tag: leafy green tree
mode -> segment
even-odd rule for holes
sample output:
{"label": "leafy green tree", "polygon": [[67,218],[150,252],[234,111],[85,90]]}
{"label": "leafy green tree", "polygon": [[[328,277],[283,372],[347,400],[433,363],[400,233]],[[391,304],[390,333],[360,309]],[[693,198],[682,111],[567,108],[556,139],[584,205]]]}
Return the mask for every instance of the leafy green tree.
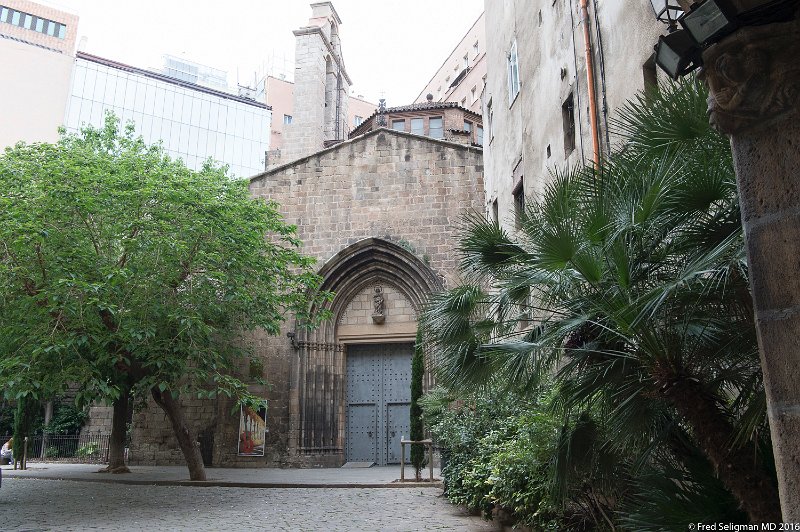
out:
{"label": "leafy green tree", "polygon": [[[419,401],[423,394],[424,360],[424,350],[420,331],[418,331],[412,362],[411,379],[410,432],[410,440],[417,441],[424,439],[424,431],[422,415],[422,410]],[[421,444],[412,444],[410,452],[410,460],[415,469],[415,479],[421,482],[421,471],[425,464],[425,457],[424,446]]]}
{"label": "leafy green tree", "polygon": [[16,399],[55,394],[76,383],[79,406],[102,398],[114,402],[111,467],[124,466],[122,454],[131,395],[150,396],[163,409],[171,423],[193,480],[205,479],[201,456],[177,398],[184,393],[210,399],[221,392],[246,402],[255,400],[235,374],[248,357],[247,332],[259,327],[275,335],[288,312],[296,313],[302,322],[315,322],[306,312],[320,279],[312,272],[313,259],[301,254],[294,227],[283,222],[276,203],[250,198],[247,182],[229,179],[225,170],[208,163],[198,173],[166,155],[160,146],[147,146],[129,124],[122,132],[115,116],[107,115],[104,128],[86,128],[76,135],[64,134],[56,144],[18,145],[0,157],[0,328],[0,383],[6,396]]}
{"label": "leafy green tree", "polygon": [[555,176],[539,198],[528,198],[529,206],[520,218],[520,232],[514,233],[474,216],[461,243],[463,273],[471,282],[434,298],[423,317],[426,337],[438,351],[437,370],[440,381],[461,390],[491,383],[532,390],[544,375],[555,374],[559,405],[568,418],[590,410],[603,420],[607,435],[606,450],[622,454],[631,448],[640,451],[636,464],[652,464],[658,452],[668,448],[686,471],[688,456],[671,444],[682,433],[710,464],[712,471],[753,522],[769,522],[781,518],[773,466],[768,451],[768,431],[735,180],[728,140],[710,129],[706,119],[706,91],[698,81],[662,87],[661,93],[639,98],[622,111],[619,126],[622,149],[597,167],[580,168]]}

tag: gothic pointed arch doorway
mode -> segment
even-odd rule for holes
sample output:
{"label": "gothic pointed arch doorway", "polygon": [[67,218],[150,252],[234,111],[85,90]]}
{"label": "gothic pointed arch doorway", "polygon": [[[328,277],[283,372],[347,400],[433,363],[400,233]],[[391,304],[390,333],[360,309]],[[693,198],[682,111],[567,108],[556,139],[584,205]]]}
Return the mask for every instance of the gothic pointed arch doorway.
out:
{"label": "gothic pointed arch doorway", "polygon": [[370,461],[380,464],[399,462],[399,437],[407,434],[408,390],[410,386],[410,363],[416,331],[416,317],[428,294],[442,289],[442,281],[427,265],[404,247],[384,239],[370,238],[355,243],[336,254],[319,270],[323,280],[321,289],[334,292],[336,296],[322,308],[331,312],[333,318],[314,331],[306,332],[299,326],[295,340],[299,355],[294,363],[290,393],[290,447],[308,464],[335,466],[349,461]]}

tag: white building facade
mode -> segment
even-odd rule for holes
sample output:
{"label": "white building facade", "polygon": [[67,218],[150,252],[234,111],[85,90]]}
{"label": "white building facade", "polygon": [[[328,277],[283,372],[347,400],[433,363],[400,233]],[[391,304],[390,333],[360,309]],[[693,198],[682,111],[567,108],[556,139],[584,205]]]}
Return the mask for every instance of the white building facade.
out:
{"label": "white building facade", "polygon": [[190,169],[200,169],[207,158],[229,165],[229,174],[238,177],[248,177],[264,170],[265,153],[269,150],[271,111],[269,106],[240,96],[209,88],[88,54],[79,51],[76,56],[71,91],[68,98],[65,125],[68,131],[75,132],[85,125],[102,126],[106,111],[113,111],[124,122],[133,121],[137,132],[149,145],[161,141],[170,157],[182,159]]}
{"label": "white building facade", "polygon": [[0,77],[0,99],[4,104],[0,117],[0,151],[19,142],[55,142],[58,138],[58,129],[63,121],[72,72],[73,53],[77,36],[78,15],[25,0],[0,0],[0,62],[2,66]]}
{"label": "white building facade", "polygon": [[[558,0],[508,0],[501,2],[487,1],[485,6],[487,73],[483,101],[486,214],[510,229],[515,226],[515,215],[525,207],[525,198],[540,194],[551,177],[552,170],[592,163],[595,157],[604,158],[614,149],[613,118],[628,100],[647,87],[655,85],[659,76],[652,58],[654,45],[665,27],[654,19],[651,4],[646,0],[621,1],[615,0]],[[589,77],[593,82],[593,92],[589,85]]]}

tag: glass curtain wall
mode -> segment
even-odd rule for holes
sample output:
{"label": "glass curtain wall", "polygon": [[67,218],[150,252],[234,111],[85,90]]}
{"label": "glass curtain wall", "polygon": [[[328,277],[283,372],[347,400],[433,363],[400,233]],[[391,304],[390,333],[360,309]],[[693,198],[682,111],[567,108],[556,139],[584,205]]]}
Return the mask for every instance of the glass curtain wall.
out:
{"label": "glass curtain wall", "polygon": [[142,74],[79,58],[76,61],[71,95],[67,106],[66,129],[75,132],[84,125],[102,126],[105,111],[113,111],[124,122],[133,121],[137,132],[149,144],[161,141],[171,157],[180,158],[192,169],[199,169],[207,158],[229,165],[231,174],[237,177],[248,177],[263,171],[265,154],[269,149],[271,111],[262,105],[253,104],[157,79]]}

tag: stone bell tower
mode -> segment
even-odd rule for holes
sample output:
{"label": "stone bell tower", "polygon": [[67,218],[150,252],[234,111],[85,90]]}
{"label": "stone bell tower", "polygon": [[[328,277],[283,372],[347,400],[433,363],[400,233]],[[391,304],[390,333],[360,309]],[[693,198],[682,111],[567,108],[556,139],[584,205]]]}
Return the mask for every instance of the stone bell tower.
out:
{"label": "stone bell tower", "polygon": [[351,82],[344,65],[339,34],[340,19],[331,2],[311,3],[312,15],[307,25],[293,32],[296,38],[293,121],[285,128],[285,144],[280,163],[284,164],[301,158],[347,138],[348,95]]}

